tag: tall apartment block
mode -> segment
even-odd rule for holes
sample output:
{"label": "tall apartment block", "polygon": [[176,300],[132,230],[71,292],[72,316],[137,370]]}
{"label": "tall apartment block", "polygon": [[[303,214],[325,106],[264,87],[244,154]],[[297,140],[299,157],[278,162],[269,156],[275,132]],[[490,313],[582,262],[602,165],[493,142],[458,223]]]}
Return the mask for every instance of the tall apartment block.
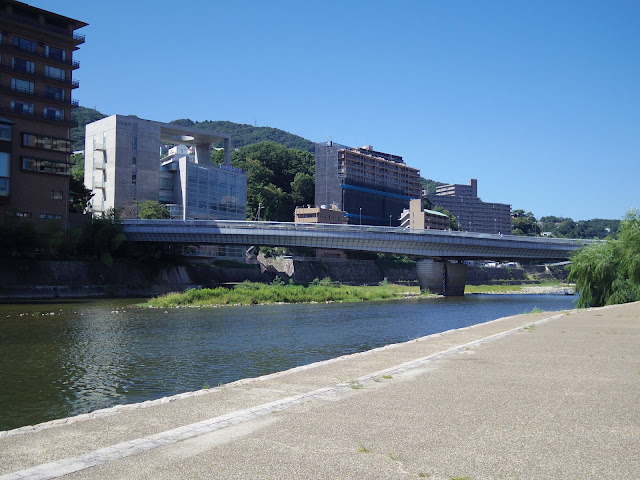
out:
{"label": "tall apartment block", "polygon": [[364,224],[388,226],[398,226],[403,209],[408,208],[410,199],[421,197],[420,175],[419,170],[406,165],[401,156],[375,151],[370,145],[359,148],[350,147],[331,142],[322,142],[315,145],[315,205],[328,205],[335,204],[340,209],[345,211],[349,224]]}
{"label": "tall apartment block", "polygon": [[470,179],[467,185],[461,184],[454,184],[437,187],[435,194],[425,195],[433,205],[438,205],[449,211],[457,218],[460,229],[464,231],[494,234],[507,234],[511,232],[511,205],[505,204],[483,202],[477,195],[477,179]]}
{"label": "tall apartment block", "polygon": [[69,186],[72,164],[68,161],[73,148],[69,132],[72,126],[71,109],[77,106],[77,101],[71,99],[71,91],[79,86],[72,78],[72,73],[80,64],[73,60],[73,54],[85,38],[74,31],[88,24],[13,0],[0,0],[0,214],[3,220],[9,215],[40,224],[52,219],[62,221],[66,226],[69,219]]}

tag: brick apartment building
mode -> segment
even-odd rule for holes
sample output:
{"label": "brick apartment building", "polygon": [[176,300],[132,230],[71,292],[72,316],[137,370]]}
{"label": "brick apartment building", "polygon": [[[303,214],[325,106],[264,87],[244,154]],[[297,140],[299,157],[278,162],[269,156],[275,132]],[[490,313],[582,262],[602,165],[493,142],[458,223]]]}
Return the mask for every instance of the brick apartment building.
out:
{"label": "brick apartment building", "polygon": [[72,78],[72,72],[80,66],[73,58],[73,54],[84,41],[84,36],[74,33],[78,28],[85,27],[86,23],[16,1],[0,0],[0,218],[4,221],[7,216],[15,216],[37,224],[51,220],[59,220],[66,226],[69,219],[69,186],[72,165],[69,160],[72,149],[70,130],[73,125],[70,112],[78,103],[71,98],[71,91],[79,86]]}

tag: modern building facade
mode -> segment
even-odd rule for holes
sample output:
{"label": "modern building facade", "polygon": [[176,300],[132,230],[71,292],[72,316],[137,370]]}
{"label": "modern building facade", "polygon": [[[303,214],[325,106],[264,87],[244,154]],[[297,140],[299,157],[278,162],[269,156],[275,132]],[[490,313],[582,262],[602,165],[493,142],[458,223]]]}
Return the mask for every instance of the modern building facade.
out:
{"label": "modern building facade", "polygon": [[87,23],[12,0],[0,0],[0,215],[4,218],[11,216],[36,223],[59,219],[66,227],[69,219],[69,186],[72,165],[69,160],[72,149],[69,130],[74,124],[71,119],[71,109],[78,105],[71,97],[72,90],[78,87],[78,82],[72,79],[72,73],[80,64],[73,60],[73,54],[84,41],[84,37],[74,32]]}
{"label": "modern building facade", "polygon": [[450,220],[448,216],[440,212],[422,208],[422,199],[414,199],[410,201],[410,208],[403,211],[400,220],[400,227],[405,228],[422,230],[427,229],[434,229],[445,230],[450,228]]}
{"label": "modern building facade", "polygon": [[399,218],[403,210],[409,206],[409,201],[413,198],[420,198],[421,194],[419,170],[406,165],[401,156],[376,151],[370,146],[359,148],[349,147],[331,142],[322,142],[315,145],[315,205],[327,205],[336,204],[338,208],[345,211],[349,223],[394,226],[399,226]]}
{"label": "modern building facade", "polygon": [[435,194],[426,195],[431,204],[440,206],[450,212],[457,218],[460,229],[465,231],[494,234],[507,234],[511,232],[511,205],[505,204],[483,202],[477,195],[477,179],[471,179],[467,185],[446,185],[438,187]]}
{"label": "modern building facade", "polygon": [[[114,115],[86,125],[85,136],[85,186],[94,193],[91,203],[91,210],[94,215],[101,216],[110,209],[130,208],[146,200],[159,201],[167,206],[173,219],[191,220],[200,219],[246,220],[247,174],[241,170],[231,166],[230,148],[230,136],[219,133],[125,116]],[[224,147],[224,163],[219,165],[211,163],[211,147],[221,142]],[[244,258],[244,249],[240,247],[229,247],[219,256]],[[166,144],[174,145],[164,157],[160,153]]]}

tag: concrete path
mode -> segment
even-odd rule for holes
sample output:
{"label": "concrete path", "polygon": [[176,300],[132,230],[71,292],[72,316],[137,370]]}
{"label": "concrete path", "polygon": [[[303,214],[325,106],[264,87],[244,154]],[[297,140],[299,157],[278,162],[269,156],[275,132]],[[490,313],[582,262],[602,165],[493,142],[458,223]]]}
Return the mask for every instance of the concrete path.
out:
{"label": "concrete path", "polygon": [[560,314],[533,314],[511,317],[251,380],[144,404],[124,406],[29,428],[0,433],[0,480],[57,478],[74,479],[98,478],[157,479],[192,478],[285,479],[316,478],[545,479],[640,479],[640,303]]}

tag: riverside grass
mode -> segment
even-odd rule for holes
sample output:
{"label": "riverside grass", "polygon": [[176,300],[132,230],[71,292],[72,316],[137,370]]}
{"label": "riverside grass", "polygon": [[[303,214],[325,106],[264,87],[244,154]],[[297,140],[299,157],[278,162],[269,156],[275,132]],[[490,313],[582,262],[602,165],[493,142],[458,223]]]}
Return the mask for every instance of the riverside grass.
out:
{"label": "riverside grass", "polygon": [[484,293],[518,292],[519,292],[528,287],[569,287],[569,285],[556,280],[549,281],[545,281],[537,283],[526,283],[518,285],[502,284],[480,285],[466,285],[465,290],[465,294]]}
{"label": "riverside grass", "polygon": [[148,301],[146,305],[150,307],[163,308],[186,306],[254,305],[261,304],[288,303],[308,303],[374,301],[398,298],[408,295],[420,295],[419,288],[392,284],[386,284],[375,286],[350,286],[337,283],[322,282],[303,285],[287,284],[283,283],[265,284],[246,281],[231,288],[221,287],[197,289],[191,289],[181,293],[171,293],[154,298]]}

